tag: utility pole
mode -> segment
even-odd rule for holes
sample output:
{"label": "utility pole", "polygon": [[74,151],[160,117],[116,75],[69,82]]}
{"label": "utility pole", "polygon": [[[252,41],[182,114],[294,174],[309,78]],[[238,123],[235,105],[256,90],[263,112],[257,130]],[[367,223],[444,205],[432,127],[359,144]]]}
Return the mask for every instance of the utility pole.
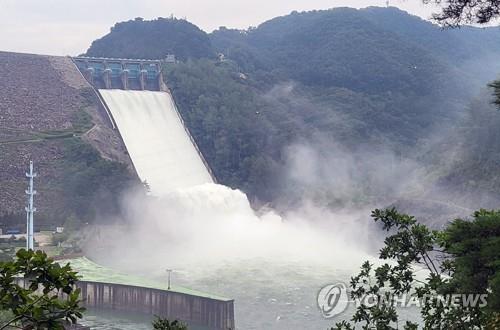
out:
{"label": "utility pole", "polygon": [[30,161],[29,173],[26,173],[26,177],[28,178],[29,182],[28,190],[25,191],[28,196],[28,205],[25,209],[27,213],[27,235],[26,244],[27,250],[34,250],[34,240],[33,219],[33,215],[36,210],[34,207],[34,195],[37,193],[34,189],[34,179],[37,175],[33,170],[33,161]]}
{"label": "utility pole", "polygon": [[168,274],[168,290],[172,289],[171,288],[171,274],[173,271],[172,269],[168,269],[166,270]]}

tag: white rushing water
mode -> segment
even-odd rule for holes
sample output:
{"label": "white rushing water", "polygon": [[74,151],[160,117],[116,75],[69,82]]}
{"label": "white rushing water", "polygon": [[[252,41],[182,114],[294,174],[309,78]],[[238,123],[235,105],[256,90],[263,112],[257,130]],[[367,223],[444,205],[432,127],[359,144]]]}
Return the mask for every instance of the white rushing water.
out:
{"label": "white rushing water", "polygon": [[104,90],[99,90],[116,123],[138,175],[141,180],[148,183],[153,194],[159,196],[174,190],[214,182],[184,127],[178,114],[173,100],[170,94],[165,92],[142,91]]}
{"label": "white rushing water", "polygon": [[[255,213],[244,193],[222,185],[204,184],[171,192],[157,198],[145,198],[134,194],[125,200],[125,217],[118,226],[103,226],[87,240],[86,254],[94,261],[125,273],[153,279],[158,282],[167,280],[165,269],[173,269],[172,280],[174,284],[235,299],[235,317],[238,330],[274,329],[279,330],[326,329],[337,321],[350,317],[352,310],[337,319],[324,319],[316,305],[317,293],[325,284],[348,283],[350,276],[356,273],[363,261],[373,259],[366,251],[365,244],[376,237],[359,217],[369,211],[332,212],[328,209],[305,205],[297,210],[279,214],[268,208]],[[101,237],[114,237],[103,241]]]}
{"label": "white rushing water", "polygon": [[[334,212],[326,208],[306,202],[281,215],[268,208],[254,212],[244,192],[214,183],[178,117],[172,98],[168,93],[112,90],[99,90],[116,122],[140,178],[148,182],[156,199],[133,194],[125,199],[124,217],[118,226],[106,226],[98,229],[100,235],[91,235],[84,251],[95,261],[131,274],[165,280],[165,269],[174,269],[174,283],[235,299],[236,329],[250,330],[271,329],[281,330],[326,329],[338,321],[351,317],[352,309],[337,319],[324,319],[316,305],[317,292],[326,284],[349,281],[363,261],[374,259],[367,252],[367,244],[376,238],[364,219],[370,210],[350,210]],[[107,329],[146,329],[150,320],[129,321],[106,328],[103,324],[110,324],[112,317],[97,314],[86,318],[86,324]],[[113,240],[100,240],[95,237],[113,237]]]}

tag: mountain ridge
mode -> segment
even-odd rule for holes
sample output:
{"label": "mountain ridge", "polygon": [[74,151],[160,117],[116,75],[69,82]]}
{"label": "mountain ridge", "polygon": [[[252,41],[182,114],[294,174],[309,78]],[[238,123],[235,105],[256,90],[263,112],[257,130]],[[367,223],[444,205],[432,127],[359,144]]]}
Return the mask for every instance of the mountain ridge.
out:
{"label": "mountain ridge", "polygon": [[[322,11],[295,13],[267,21],[255,28],[244,30],[220,28],[209,35],[187,21],[171,18],[148,21],[139,18],[115,25],[110,33],[92,44],[87,56],[163,58],[165,54],[175,53],[180,61],[164,67],[165,79],[179,107],[179,111],[202,152],[221,183],[245,191],[252,201],[277,204],[309,198],[334,207],[356,203],[376,203],[396,197],[391,189],[385,191],[373,184],[379,179],[370,176],[385,170],[379,161],[376,169],[368,166],[378,152],[398,163],[417,162],[423,166],[434,165],[424,181],[442,183],[448,188],[455,187],[464,194],[470,187],[460,180],[475,181],[483,185],[488,180],[474,169],[474,146],[468,146],[462,139],[488,144],[482,148],[493,155],[483,163],[490,168],[500,152],[496,146],[494,136],[471,137],[471,133],[455,128],[471,126],[471,120],[480,121],[484,127],[495,122],[487,110],[481,110],[476,117],[469,114],[474,97],[498,71],[491,60],[484,61],[485,54],[500,54],[496,41],[500,36],[497,28],[443,31],[427,21],[392,8],[370,8],[359,10],[342,8]],[[290,177],[290,153],[298,144],[321,148],[317,161],[327,163],[331,157],[347,157],[357,164],[339,171],[349,177],[352,194],[350,198],[328,183],[323,187],[311,187]],[[453,144],[467,147],[467,158],[451,167],[436,160],[453,154]],[[334,182],[338,173],[324,169],[324,175]],[[496,190],[496,185],[485,185],[489,192]],[[378,151],[360,155],[359,150]],[[443,131],[451,136],[437,138]],[[140,44],[133,42],[145,34]]]}
{"label": "mountain ridge", "polygon": [[[206,35],[211,44],[203,55],[184,56],[182,63],[167,66],[166,80],[179,106],[179,111],[220,182],[243,190],[251,197],[270,202],[291,189],[282,176],[287,166],[287,146],[298,141],[313,141],[317,135],[354,150],[360,145],[378,145],[407,159],[432,153],[422,147],[440,149],[428,146],[429,137],[440,130],[448,131],[466,116],[464,110],[472,99],[494,77],[500,66],[488,55],[500,54],[500,30],[497,28],[478,29],[470,26],[459,30],[443,30],[429,22],[395,8],[370,7],[366,9],[334,8],[329,10],[294,12],[267,21],[254,28],[239,30],[222,27]],[[169,45],[150,43],[141,50],[150,58],[166,47],[175,53],[175,43]],[[158,22],[126,21],[128,29],[149,24],[152,29]],[[126,47],[104,55],[130,56]],[[184,21],[183,26],[199,34],[199,29]],[[135,35],[124,36],[123,44],[131,44]],[[177,19],[162,20],[162,24],[179,24]],[[424,163],[435,156],[418,157]],[[172,34],[167,39],[181,39]],[[113,31],[101,40],[112,37]]]}

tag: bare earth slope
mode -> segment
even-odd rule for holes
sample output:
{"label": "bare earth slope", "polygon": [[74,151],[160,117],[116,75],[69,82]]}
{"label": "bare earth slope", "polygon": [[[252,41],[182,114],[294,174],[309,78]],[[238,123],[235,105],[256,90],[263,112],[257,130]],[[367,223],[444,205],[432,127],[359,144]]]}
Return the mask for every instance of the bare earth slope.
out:
{"label": "bare earth slope", "polygon": [[76,68],[69,57],[60,57],[0,52],[0,215],[9,212],[18,212],[24,210],[25,198],[24,190],[26,185],[24,173],[30,159],[34,161],[39,176],[36,181],[38,193],[37,197],[37,205],[39,213],[50,214],[51,209],[56,209],[64,189],[59,185],[63,160],[62,150],[66,139],[77,136],[93,145],[104,158],[120,161],[130,166],[130,161],[118,133],[111,128],[98,100],[89,85]]}

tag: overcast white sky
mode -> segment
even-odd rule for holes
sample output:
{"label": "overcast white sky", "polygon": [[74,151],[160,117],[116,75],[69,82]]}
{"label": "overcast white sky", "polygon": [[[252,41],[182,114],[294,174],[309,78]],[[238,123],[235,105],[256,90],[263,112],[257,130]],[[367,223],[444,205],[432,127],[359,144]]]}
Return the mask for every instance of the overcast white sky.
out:
{"label": "overcast white sky", "polygon": [[[173,15],[180,18],[185,18],[209,33],[220,26],[235,28],[245,28],[258,25],[271,18],[289,13],[294,10],[298,11],[346,6],[358,8],[369,6],[386,6],[386,0],[0,0],[0,50],[45,54],[64,55],[76,55],[84,52],[93,40],[106,34],[116,22],[141,17],[148,19]],[[421,0],[390,0],[390,4],[425,18],[430,16],[432,8],[423,5]]]}

